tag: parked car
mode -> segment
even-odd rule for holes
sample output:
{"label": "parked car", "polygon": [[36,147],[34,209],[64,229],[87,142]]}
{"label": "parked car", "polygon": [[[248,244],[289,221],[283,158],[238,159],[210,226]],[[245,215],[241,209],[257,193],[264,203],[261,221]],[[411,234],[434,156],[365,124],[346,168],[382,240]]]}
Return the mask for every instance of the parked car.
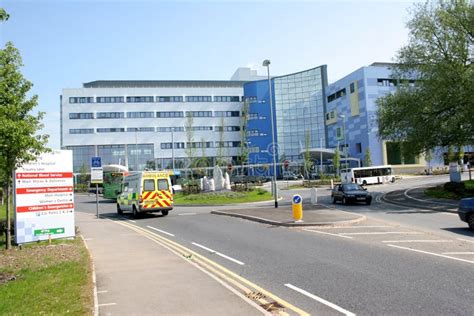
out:
{"label": "parked car", "polygon": [[458,210],[458,214],[461,220],[467,223],[470,229],[474,231],[474,198],[463,198],[465,199],[461,199]]}
{"label": "parked car", "polygon": [[360,185],[355,183],[349,183],[345,184],[339,184],[335,186],[331,193],[332,201],[334,205],[338,201],[342,201],[342,204],[347,204],[351,202],[363,202],[370,206],[372,199],[371,194],[364,188]]}
{"label": "parked car", "polygon": [[302,178],[302,177],[300,174],[299,176],[292,172],[283,172],[282,178],[284,179],[282,180],[298,180]]}

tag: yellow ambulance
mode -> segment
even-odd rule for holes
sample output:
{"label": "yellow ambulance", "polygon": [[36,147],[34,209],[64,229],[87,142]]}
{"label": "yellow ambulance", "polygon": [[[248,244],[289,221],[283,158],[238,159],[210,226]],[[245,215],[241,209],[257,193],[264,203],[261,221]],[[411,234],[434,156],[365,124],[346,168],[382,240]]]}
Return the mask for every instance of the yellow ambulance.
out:
{"label": "yellow ambulance", "polygon": [[168,172],[156,171],[133,172],[124,177],[121,191],[117,197],[117,214],[123,214],[123,211],[131,211],[134,217],[137,217],[141,214],[148,212],[161,212],[163,216],[168,215],[169,211],[173,209],[173,191],[170,178]]}

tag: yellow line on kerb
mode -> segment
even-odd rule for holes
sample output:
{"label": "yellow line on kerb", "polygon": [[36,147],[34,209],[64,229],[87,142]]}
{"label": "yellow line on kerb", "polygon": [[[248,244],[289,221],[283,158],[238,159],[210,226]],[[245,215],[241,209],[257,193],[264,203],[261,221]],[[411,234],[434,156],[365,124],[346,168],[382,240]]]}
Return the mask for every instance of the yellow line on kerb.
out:
{"label": "yellow line on kerb", "polygon": [[[252,291],[241,284],[228,277],[230,276],[239,281],[256,290],[287,308],[300,315],[310,315],[310,314],[284,300],[279,297],[231,271],[215,262],[195,252],[186,247],[160,235],[156,234],[136,225],[135,225],[121,221],[113,220],[116,223],[129,228],[151,239],[154,239],[163,243],[167,246],[173,248],[177,251],[188,256],[191,255],[193,260],[200,259],[205,262],[198,262],[203,265],[209,270],[218,275],[222,278],[227,280],[245,292],[249,292]],[[263,304],[268,303],[264,299],[256,299]],[[280,315],[285,315],[286,313],[280,311]],[[220,272],[214,268],[220,269],[223,272]],[[228,276],[222,273],[228,273]],[[214,266],[215,268],[211,267],[210,265]]]}

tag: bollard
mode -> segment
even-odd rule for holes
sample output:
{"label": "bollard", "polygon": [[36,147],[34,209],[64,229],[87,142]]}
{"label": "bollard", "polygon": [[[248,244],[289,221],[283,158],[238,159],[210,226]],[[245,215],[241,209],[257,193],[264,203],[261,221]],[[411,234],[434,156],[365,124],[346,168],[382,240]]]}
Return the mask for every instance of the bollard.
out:
{"label": "bollard", "polygon": [[331,190],[334,189],[334,182],[332,178],[330,181]]}
{"label": "bollard", "polygon": [[316,205],[317,203],[317,188],[311,188],[311,203],[312,205]]}
{"label": "bollard", "polygon": [[297,222],[301,222],[303,217],[302,197],[300,195],[296,194],[294,194],[292,200],[292,205],[293,217],[296,223]]}

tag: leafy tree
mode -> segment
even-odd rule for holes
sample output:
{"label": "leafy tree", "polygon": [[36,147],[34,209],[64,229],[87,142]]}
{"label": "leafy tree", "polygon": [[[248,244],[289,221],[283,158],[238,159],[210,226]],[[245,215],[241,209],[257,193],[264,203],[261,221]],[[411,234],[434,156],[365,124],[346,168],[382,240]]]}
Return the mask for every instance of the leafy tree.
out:
{"label": "leafy tree", "polygon": [[[404,150],[413,154],[419,154],[439,146],[443,147],[451,145],[460,146],[474,143],[474,87],[474,70],[472,66],[474,49],[474,6],[466,0],[453,0],[449,1],[429,2],[415,5],[408,26],[410,30],[408,45],[402,48],[398,53],[392,75],[398,82],[396,92],[379,99],[378,104],[379,136],[384,139],[404,141]],[[408,83],[407,79],[416,79],[414,87]]]}
{"label": "leafy tree", "polygon": [[219,166],[221,166],[225,164],[224,158],[225,154],[224,153],[225,149],[223,145],[224,141],[224,126],[225,122],[224,121],[224,117],[221,117],[220,122],[220,126],[218,127],[219,135],[219,141],[217,147],[217,151],[216,164]]}
{"label": "leafy tree", "polygon": [[335,154],[333,160],[333,165],[336,169],[336,175],[339,175],[339,169],[341,157],[340,154],[339,147],[337,147],[335,151]]}
{"label": "leafy tree", "polygon": [[365,153],[364,160],[364,164],[366,167],[370,167],[372,164],[371,156],[371,152],[369,147],[367,147]]}
{"label": "leafy tree", "polygon": [[249,104],[248,100],[245,100],[243,104],[242,113],[242,117],[240,121],[240,150],[239,161],[241,165],[241,174],[244,174],[244,164],[248,161],[249,153],[247,141],[247,132],[248,118]]}
{"label": "leafy tree", "polygon": [[456,162],[457,159],[454,151],[454,147],[451,145],[449,146],[448,147],[447,157],[448,163],[452,162]]}
{"label": "leafy tree", "polygon": [[[30,99],[27,95],[33,84],[25,79],[19,70],[23,65],[19,51],[15,48],[11,42],[7,42],[4,48],[0,50],[0,163],[1,177],[6,194],[7,202],[6,206],[7,222],[7,233],[6,248],[10,250],[11,246],[10,222],[11,220],[10,199],[12,176],[14,170],[24,164],[36,159],[39,154],[48,150],[46,146],[48,135],[38,135],[39,130],[43,127],[41,121],[45,113],[39,112],[36,116],[29,113],[37,106],[38,98],[35,94]],[[8,14],[2,9],[0,9],[0,20],[4,20],[8,19]]]}
{"label": "leafy tree", "polygon": [[189,162],[189,166],[191,169],[194,165],[196,154],[196,148],[194,145],[194,129],[193,131],[194,123],[194,119],[191,114],[192,113],[188,113],[185,127],[186,131],[186,140],[187,140],[185,152],[188,158]]}

